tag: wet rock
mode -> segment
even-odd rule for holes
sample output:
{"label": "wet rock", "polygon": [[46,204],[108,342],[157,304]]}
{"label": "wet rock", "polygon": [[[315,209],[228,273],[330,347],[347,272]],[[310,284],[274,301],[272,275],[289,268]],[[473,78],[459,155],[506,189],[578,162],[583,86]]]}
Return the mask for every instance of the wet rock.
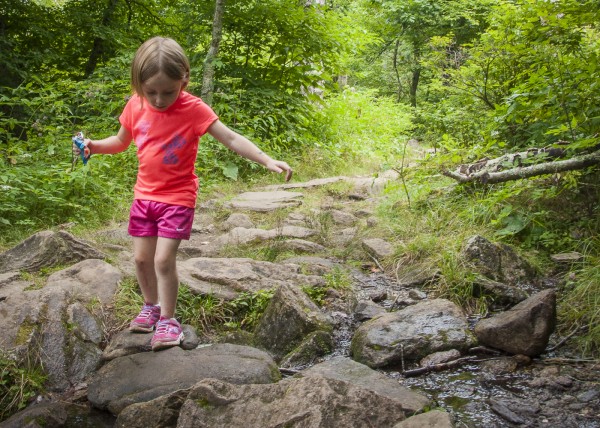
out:
{"label": "wet rock", "polygon": [[396,402],[371,391],[358,387],[343,381],[318,377],[288,378],[276,384],[266,385],[236,385],[213,379],[202,381],[195,385],[181,409],[178,424],[182,428],[207,427],[275,427],[294,426],[317,427],[352,427],[359,428],[391,426],[405,418],[404,413]]}
{"label": "wet rock", "polygon": [[115,424],[115,428],[161,428],[176,427],[180,409],[189,394],[190,388],[176,391],[148,401],[131,404],[123,409],[119,414]]}
{"label": "wet rock", "polygon": [[270,356],[264,352],[253,348],[228,344],[218,344],[188,351],[175,347],[159,352],[146,352],[117,358],[104,365],[94,376],[89,384],[88,399],[96,408],[108,410],[116,416],[125,408],[134,403],[147,401],[182,389],[189,388],[202,379],[215,378],[234,383],[269,383],[279,381],[279,371]]}
{"label": "wet rock", "polygon": [[376,303],[381,302],[387,299],[388,297],[387,292],[384,290],[377,290],[369,293],[369,296],[370,300]]}
{"label": "wet rock", "polygon": [[520,416],[514,412],[502,401],[493,399],[489,399],[488,403],[493,411],[502,418],[507,421],[514,424],[520,425],[527,424],[528,420]]}
{"label": "wet rock", "polygon": [[439,352],[434,353],[427,356],[420,361],[420,366],[423,367],[431,366],[439,364],[458,359],[461,355],[460,350],[452,349],[447,351]]}
{"label": "wet rock", "polygon": [[321,286],[325,284],[325,279],[317,275],[305,275],[301,273],[301,266],[292,264],[283,264],[258,261],[247,258],[203,258],[194,258],[183,261],[178,264],[178,269],[180,280],[190,287],[195,293],[213,296],[227,300],[235,299],[242,292],[251,292],[276,288],[284,284],[306,284],[316,286]]}
{"label": "wet rock", "polygon": [[436,299],[429,301],[421,302],[396,312],[387,313],[360,326],[355,333],[352,340],[351,351],[354,359],[371,367],[382,367],[400,363],[403,358],[407,360],[417,360],[435,352],[456,349],[463,351],[469,348],[472,342],[472,338],[469,332],[466,318],[462,310],[456,304],[444,299]]}
{"label": "wet rock", "polygon": [[360,387],[377,393],[396,402],[395,406],[401,407],[404,412],[409,415],[419,412],[431,404],[426,397],[403,386],[383,374],[349,358],[338,356],[321,363],[315,365],[301,372],[301,376],[312,377],[321,377],[345,381]]}
{"label": "wet rock", "polygon": [[481,274],[493,280],[507,284],[513,284],[530,283],[534,281],[535,277],[535,269],[523,258],[519,256],[513,248],[505,244],[499,243],[493,243],[481,236],[473,236],[467,242],[463,250],[463,253],[467,261],[471,262]]}
{"label": "wet rock", "polygon": [[[75,426],[102,426],[98,421],[94,422],[94,417],[90,412],[87,406],[61,401],[52,401],[32,404],[22,411],[19,412],[8,419],[0,423],[3,428],[34,428]],[[83,424],[89,423],[89,425]]]}
{"label": "wet rock", "polygon": [[360,301],[356,306],[354,312],[354,316],[356,320],[362,322],[374,318],[387,312],[383,307],[374,303],[370,301]]}
{"label": "wet rock", "polygon": [[278,209],[298,206],[302,204],[303,194],[298,192],[278,191],[267,191],[265,192],[246,192],[239,195],[232,199],[227,205],[227,207],[235,209],[240,209],[261,212],[265,212],[274,211]]}
{"label": "wet rock", "polygon": [[452,428],[455,426],[452,418],[449,413],[439,410],[431,410],[431,411],[410,417],[404,421],[398,423],[392,428]]}
{"label": "wet rock", "polygon": [[374,238],[370,239],[366,239],[362,241],[362,246],[364,250],[371,255],[378,259],[382,259],[390,256],[394,254],[394,249],[392,245],[382,239],[378,238]]}
{"label": "wet rock", "polygon": [[509,310],[487,319],[482,319],[476,324],[474,332],[481,344],[503,350],[510,353],[534,356],[541,354],[547,346],[549,338],[555,327],[556,319],[556,296],[554,290],[545,290],[520,303]]}
{"label": "wet rock", "polygon": [[36,272],[43,268],[61,265],[66,265],[78,262],[87,259],[104,259],[105,255],[89,244],[64,231],[55,232],[51,231],[44,231],[35,234],[20,243],[16,246],[0,254],[0,273],[5,273],[11,271],[19,271]]}
{"label": "wet rock", "polygon": [[257,345],[269,351],[276,361],[280,361],[285,355],[292,351],[311,333],[318,331],[331,332],[333,321],[328,315],[324,314],[316,304],[300,289],[287,285],[280,286],[268,305],[255,330],[255,338]]}
{"label": "wet rock", "polygon": [[305,367],[315,362],[317,358],[328,354],[332,351],[334,344],[331,332],[319,330],[311,333],[304,338],[298,346],[284,357],[279,365],[284,368],[292,368],[304,366]]}

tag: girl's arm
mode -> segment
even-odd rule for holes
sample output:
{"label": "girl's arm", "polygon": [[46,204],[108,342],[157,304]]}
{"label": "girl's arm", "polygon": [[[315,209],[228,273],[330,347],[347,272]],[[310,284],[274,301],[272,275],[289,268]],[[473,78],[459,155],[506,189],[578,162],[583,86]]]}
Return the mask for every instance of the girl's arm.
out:
{"label": "girl's arm", "polygon": [[[127,149],[132,140],[132,135],[127,129],[121,126],[117,134],[101,140],[95,140],[85,139],[84,143],[86,147],[84,150],[85,155],[89,157],[92,154],[113,154],[121,152]],[[74,152],[78,152],[78,149],[74,150]]]}
{"label": "girl's arm", "polygon": [[208,133],[220,142],[225,146],[239,155],[264,166],[271,171],[279,173],[286,172],[286,181],[290,180],[293,172],[291,167],[285,162],[273,159],[262,151],[253,143],[245,137],[235,132],[224,125],[221,121],[217,120],[208,129]]}

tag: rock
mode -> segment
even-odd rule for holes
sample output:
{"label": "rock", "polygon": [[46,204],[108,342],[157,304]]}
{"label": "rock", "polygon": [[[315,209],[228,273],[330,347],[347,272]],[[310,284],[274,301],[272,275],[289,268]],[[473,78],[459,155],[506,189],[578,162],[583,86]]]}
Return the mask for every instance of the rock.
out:
{"label": "rock", "polygon": [[450,361],[455,360],[461,357],[461,353],[456,349],[452,349],[447,351],[438,352],[428,355],[420,361],[419,365],[422,367],[433,366],[439,364],[445,363]]}
{"label": "rock", "polygon": [[440,273],[439,269],[432,267],[426,263],[412,262],[398,267],[396,271],[397,281],[399,286],[408,288],[421,286],[433,282],[439,277]]}
{"label": "rock", "polygon": [[464,313],[456,304],[444,299],[433,299],[435,300],[421,302],[396,312],[387,313],[360,326],[356,331],[352,339],[351,350],[354,359],[371,367],[377,368],[400,363],[403,358],[407,360],[417,360],[435,352],[453,349],[464,351],[470,347],[472,340]]}
{"label": "rock", "polygon": [[473,284],[474,288],[474,296],[479,297],[484,295],[492,297],[494,303],[500,305],[514,305],[528,298],[527,293],[519,288],[496,281],[490,279],[479,274],[475,279]]}
{"label": "rock", "polygon": [[205,295],[210,295],[227,300],[235,299],[242,292],[255,292],[261,290],[274,289],[285,284],[304,284],[316,286],[321,286],[325,284],[325,278],[315,275],[305,275],[301,273],[301,266],[292,264],[283,264],[258,261],[247,258],[207,258],[203,257],[184,260],[178,264],[178,269],[180,280],[191,288],[194,293]]}
{"label": "rock", "polygon": [[374,238],[370,239],[364,239],[362,242],[362,246],[364,250],[371,255],[378,259],[383,259],[390,256],[394,254],[394,249],[392,245],[382,239],[378,238]]}
{"label": "rock", "polygon": [[432,403],[426,397],[407,388],[385,375],[349,358],[338,356],[321,363],[315,365],[301,372],[301,376],[310,377],[321,377],[349,382],[353,385],[369,390],[396,402],[395,406],[400,407],[407,415],[411,415],[421,411]]}
{"label": "rock", "polygon": [[95,407],[108,410],[116,416],[125,408],[131,404],[147,401],[181,389],[189,388],[202,379],[215,378],[234,383],[269,383],[279,380],[279,371],[271,357],[264,352],[253,348],[228,344],[217,344],[188,351],[175,347],[159,352],[148,352],[117,358],[104,365],[94,376],[89,384],[88,399]]}
{"label": "rock", "polygon": [[514,285],[529,283],[535,280],[535,269],[523,258],[518,255],[513,248],[505,244],[499,243],[493,243],[480,236],[473,236],[467,242],[463,250],[463,253],[467,261],[471,262],[481,274],[493,280],[507,284]]}
{"label": "rock", "polygon": [[332,318],[323,313],[320,309],[301,289],[288,285],[280,286],[268,305],[255,330],[255,336],[256,344],[271,353],[276,361],[280,361],[287,354],[292,351],[311,333],[318,331],[332,332]]}
{"label": "rock", "polygon": [[425,413],[413,416],[403,421],[396,424],[393,428],[453,428],[454,424],[451,415],[446,412],[438,410],[432,410]]}
{"label": "rock", "polygon": [[320,330],[311,333],[305,337],[301,343],[293,350],[284,357],[279,365],[284,368],[290,368],[305,367],[314,363],[317,358],[331,353],[334,345],[331,332]]}
{"label": "rock", "polygon": [[255,228],[254,224],[248,215],[241,213],[233,213],[221,224],[221,229],[228,231],[238,227],[249,229]]}
{"label": "rock", "polygon": [[[0,301],[0,321],[3,326],[3,333],[0,337],[0,348],[6,350],[17,348],[40,356],[41,361],[48,374],[48,389],[52,391],[63,390],[82,381],[85,377],[96,369],[102,359],[99,345],[103,337],[101,325],[87,307],[92,303],[107,304],[111,302],[121,277],[118,270],[102,260],[90,259],[78,263],[66,269],[54,273],[47,278],[46,283],[42,288],[35,288],[25,281],[18,280],[2,287],[5,298]],[[45,351],[40,353],[40,348]]]}
{"label": "rock", "polygon": [[189,394],[190,388],[178,390],[148,401],[131,404],[123,409],[119,414],[115,424],[115,428],[159,428],[176,427],[180,409]]}
{"label": "rock", "polygon": [[556,321],[556,296],[554,290],[546,290],[536,294],[507,311],[486,319],[480,320],[475,326],[475,334],[481,344],[492,347],[514,354],[523,354],[529,356],[536,356],[542,353],[547,346],[549,338],[555,327]]}
{"label": "rock", "polygon": [[310,256],[298,256],[283,260],[282,263],[287,264],[291,264],[298,265],[301,272],[311,275],[317,275],[322,276],[330,272],[337,264],[332,261],[325,258]]}
{"label": "rock", "polygon": [[371,319],[384,314],[388,312],[381,306],[376,304],[371,301],[359,301],[354,310],[354,316],[356,320],[361,322],[367,320]]}
{"label": "rock", "polygon": [[276,191],[267,191],[265,192],[245,192],[233,198],[226,206],[233,209],[241,209],[260,212],[265,212],[277,210],[277,209],[298,206],[302,204],[303,194],[298,192]]}
{"label": "rock", "polygon": [[51,231],[44,231],[35,234],[0,255],[0,273],[5,273],[11,271],[19,271],[36,272],[43,268],[71,264],[87,259],[104,259],[105,255],[87,243],[64,231],[55,232]]}
{"label": "rock", "polygon": [[[119,357],[138,353],[151,351],[151,340],[154,333],[143,333],[131,332],[127,329],[121,331],[114,336],[103,351],[102,356],[102,360],[109,361]],[[196,332],[192,326],[183,323],[182,328],[184,335],[184,339],[179,347],[185,350],[191,350],[196,348],[200,342]]]}
{"label": "rock", "polygon": [[571,264],[582,260],[584,256],[578,252],[568,252],[566,253],[554,254],[550,256],[551,260],[559,264]]}
{"label": "rock", "polygon": [[331,210],[330,212],[332,217],[333,223],[339,225],[347,226],[351,226],[359,220],[352,214],[344,211],[338,210]]}
{"label": "rock", "polygon": [[233,245],[243,245],[262,242],[275,239],[288,238],[306,238],[314,235],[318,232],[308,228],[297,226],[284,226],[280,228],[271,230],[257,229],[248,229],[240,227],[236,227],[227,233],[217,238],[210,246],[217,249]]}
{"label": "rock", "polygon": [[281,242],[281,246],[284,250],[288,250],[300,253],[309,253],[314,254],[323,252],[327,251],[325,247],[319,244],[309,241],[301,239],[289,239]]}
{"label": "rock", "polygon": [[181,409],[177,427],[181,428],[210,427],[351,427],[355,428],[388,427],[404,419],[404,413],[395,401],[368,390],[361,388],[340,380],[317,377],[288,378],[276,384],[266,385],[236,385],[213,379],[202,381],[195,385]]}
{"label": "rock", "polygon": [[90,412],[88,406],[62,401],[47,402],[35,403],[29,406],[25,409],[0,423],[1,428],[19,428],[72,427],[93,427],[112,426],[113,418],[103,415],[96,415]]}
{"label": "rock", "polygon": [[488,403],[493,411],[505,420],[513,424],[521,425],[527,423],[528,421],[511,410],[504,401],[493,399],[489,399]]}

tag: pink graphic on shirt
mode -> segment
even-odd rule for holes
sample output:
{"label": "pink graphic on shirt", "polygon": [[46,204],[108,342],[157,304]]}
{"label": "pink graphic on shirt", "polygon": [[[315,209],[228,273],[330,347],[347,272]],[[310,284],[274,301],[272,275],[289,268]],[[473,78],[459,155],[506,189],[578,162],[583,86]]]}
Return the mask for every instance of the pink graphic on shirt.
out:
{"label": "pink graphic on shirt", "polygon": [[141,149],[143,145],[147,142],[148,138],[148,134],[151,126],[150,122],[146,120],[141,120],[138,126],[139,130],[139,133],[136,140],[135,141],[136,146],[140,149]]}
{"label": "pink graphic on shirt", "polygon": [[175,135],[172,141],[162,146],[162,149],[166,152],[163,158],[163,164],[175,165],[179,163],[179,157],[176,152],[176,150],[182,148],[186,142],[185,138],[180,135]]}

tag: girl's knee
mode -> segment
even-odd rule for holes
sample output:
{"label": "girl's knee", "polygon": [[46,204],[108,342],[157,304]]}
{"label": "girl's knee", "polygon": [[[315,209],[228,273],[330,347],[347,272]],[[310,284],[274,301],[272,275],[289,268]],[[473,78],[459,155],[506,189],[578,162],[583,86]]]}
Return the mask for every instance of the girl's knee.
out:
{"label": "girl's knee", "polygon": [[176,259],[169,257],[161,257],[157,256],[154,261],[155,268],[158,274],[166,275],[170,274],[176,271]]}

